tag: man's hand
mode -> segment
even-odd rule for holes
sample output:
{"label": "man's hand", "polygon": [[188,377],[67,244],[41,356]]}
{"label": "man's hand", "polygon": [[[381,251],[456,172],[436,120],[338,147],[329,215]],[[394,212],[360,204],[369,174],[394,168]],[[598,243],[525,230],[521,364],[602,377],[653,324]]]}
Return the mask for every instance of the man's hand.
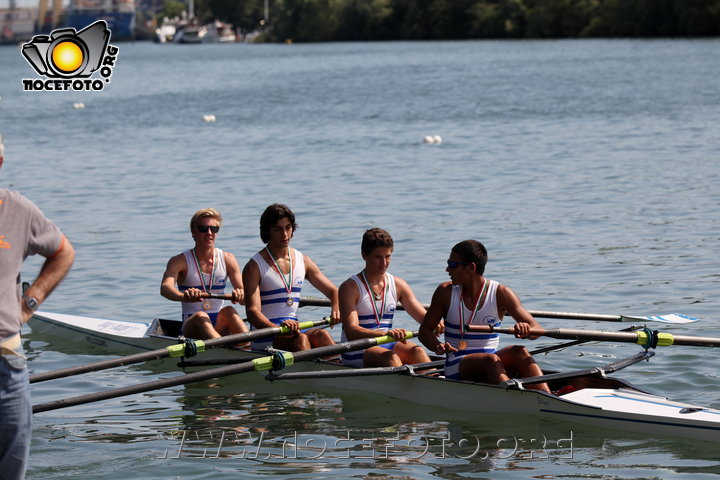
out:
{"label": "man's hand", "polygon": [[513,326],[515,331],[514,336],[517,338],[527,338],[529,335],[531,328],[529,324],[525,323],[517,323]]}
{"label": "man's hand", "polygon": [[200,295],[204,292],[202,290],[195,288],[190,288],[183,292],[183,297],[182,302],[199,302],[202,300]]}
{"label": "man's hand", "polygon": [[449,353],[456,352],[459,350],[446,342],[443,343],[438,343],[433,351],[437,355],[443,355]]}
{"label": "man's hand", "polygon": [[299,323],[298,321],[287,319],[289,320],[284,320],[281,324],[281,326],[285,326],[286,327],[290,330],[288,334],[291,335],[296,335],[300,333],[299,327]]}
{"label": "man's hand", "polygon": [[242,287],[239,288],[235,288],[231,293],[231,302],[235,304],[238,303],[242,305],[245,305],[244,291]]}

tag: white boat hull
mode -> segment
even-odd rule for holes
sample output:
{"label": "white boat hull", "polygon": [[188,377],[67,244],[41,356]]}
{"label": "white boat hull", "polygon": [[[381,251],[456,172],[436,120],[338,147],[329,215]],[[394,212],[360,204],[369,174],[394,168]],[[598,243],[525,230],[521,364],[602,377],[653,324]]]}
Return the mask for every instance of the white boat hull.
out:
{"label": "white boat hull", "polygon": [[174,343],[170,337],[163,338],[152,335],[157,329],[158,321],[146,322],[137,322],[94,318],[39,311],[35,313],[29,322],[33,332],[46,336],[59,338],[64,342],[70,341],[84,343],[94,348],[90,349],[95,352],[99,351],[110,354],[127,354],[145,350],[147,351],[163,348]]}
{"label": "white boat hull", "polygon": [[[352,376],[295,380],[277,380],[273,383],[292,384],[292,388],[304,391],[341,390],[372,392],[413,403],[480,414],[496,413],[533,416],[601,427],[657,435],[681,437],[720,443],[720,411],[673,401],[641,391],[619,380],[590,375],[566,380],[566,384],[572,384],[578,387],[576,391],[560,396],[546,394],[538,391],[446,379],[442,376],[414,373],[377,376]],[[111,320],[43,312],[36,312],[30,323],[33,332],[86,342],[93,350],[111,354],[136,353],[140,350],[153,350],[177,343],[177,338],[163,334],[162,324],[176,328],[179,321],[156,320],[146,323]],[[329,362],[301,362],[286,371],[340,370],[348,368]],[[229,355],[260,356],[265,353],[242,350],[215,349],[198,357],[203,359]],[[274,388],[266,385],[260,389]]]}

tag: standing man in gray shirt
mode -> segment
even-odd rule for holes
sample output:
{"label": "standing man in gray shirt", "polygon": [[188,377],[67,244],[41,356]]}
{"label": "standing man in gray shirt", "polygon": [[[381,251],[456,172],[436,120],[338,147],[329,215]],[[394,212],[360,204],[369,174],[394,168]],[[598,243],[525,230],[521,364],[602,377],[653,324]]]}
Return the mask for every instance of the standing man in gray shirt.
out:
{"label": "standing man in gray shirt", "polygon": [[[71,267],[75,256],[74,248],[58,228],[29,200],[17,192],[0,188],[0,479],[24,479],[30,447],[32,409],[30,398],[29,379],[19,333],[22,325],[29,320],[33,313],[59,283]],[[47,257],[38,276],[32,284],[22,294],[20,276],[22,265],[26,257],[35,253]],[[0,135],[0,169],[4,159],[4,146]]]}

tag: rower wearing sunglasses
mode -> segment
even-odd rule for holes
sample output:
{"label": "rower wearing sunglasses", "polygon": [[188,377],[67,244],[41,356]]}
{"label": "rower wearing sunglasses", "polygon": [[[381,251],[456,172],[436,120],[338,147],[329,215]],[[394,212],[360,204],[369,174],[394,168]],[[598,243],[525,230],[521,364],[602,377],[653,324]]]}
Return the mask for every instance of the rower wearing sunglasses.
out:
{"label": "rower wearing sunglasses", "polygon": [[244,303],[244,295],[241,271],[233,254],[215,247],[215,241],[222,223],[222,217],[217,210],[208,208],[196,211],[190,222],[190,230],[196,246],[170,258],[161,282],[161,295],[171,300],[182,302],[183,335],[195,339],[210,339],[232,334],[247,332],[248,328],[232,305],[223,306],[223,300],[203,298],[203,294],[224,294],[228,279],[232,285],[231,300],[233,304]]}
{"label": "rower wearing sunglasses", "polygon": [[[542,371],[525,347],[514,345],[499,349],[499,335],[495,333],[488,334],[465,332],[464,325],[486,325],[499,326],[506,312],[515,319],[515,337],[528,339],[530,328],[539,328],[539,324],[522,305],[518,297],[510,288],[483,277],[488,253],[482,243],[474,240],[466,240],[453,246],[446,269],[452,281],[440,284],[433,295],[431,303],[419,330],[419,339],[425,346],[438,355],[446,354],[445,377],[450,378],[498,384],[513,377],[522,378],[542,375]],[[445,319],[445,342],[440,342],[432,332],[443,318]],[[550,393],[546,383],[527,386]]]}
{"label": "rower wearing sunglasses", "polygon": [[296,249],[290,247],[290,242],[297,227],[294,214],[285,204],[272,204],[265,209],[260,219],[260,238],[267,245],[248,261],[243,271],[248,321],[257,329],[281,325],[289,328],[291,333],[284,335],[277,335],[272,339],[252,341],[253,350],[263,350],[272,345],[276,348],[289,351],[300,351],[336,343],[328,331],[319,328],[300,331],[297,315],[302,287],[306,279],[331,301],[331,326],[339,322],[338,293],[337,287],[327,278],[310,258]]}

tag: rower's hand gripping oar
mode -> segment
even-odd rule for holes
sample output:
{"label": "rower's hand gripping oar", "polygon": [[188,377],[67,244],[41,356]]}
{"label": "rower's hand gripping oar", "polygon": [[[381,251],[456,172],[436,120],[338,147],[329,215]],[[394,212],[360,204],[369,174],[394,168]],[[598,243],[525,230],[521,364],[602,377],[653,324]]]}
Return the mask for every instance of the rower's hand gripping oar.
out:
{"label": "rower's hand gripping oar", "polygon": [[[167,358],[190,357],[198,353],[217,347],[248,342],[291,332],[286,326],[277,326],[249,331],[208,340],[194,340],[188,339],[184,342],[148,352],[144,352],[109,360],[49,372],[41,373],[30,376],[30,383],[34,383],[117,367],[134,364],[157,359]],[[306,329],[329,324],[330,320],[326,316],[323,320],[300,322],[299,329]]]}
{"label": "rower's hand gripping oar", "polygon": [[[301,361],[314,359],[369,348],[373,346],[394,342],[398,340],[388,335],[378,337],[364,338],[347,342],[296,352],[277,352],[273,355],[258,358],[241,364],[231,365],[149,382],[131,386],[118,388],[81,396],[40,404],[33,406],[33,413],[38,413],[76,405],[139,393],[216,378],[253,371],[277,370]],[[417,336],[417,332],[406,332],[406,340]]]}
{"label": "rower's hand gripping oar", "polygon": [[[561,312],[534,310],[527,310],[533,317],[540,318],[586,320],[617,322],[646,322],[653,321],[667,323],[674,323],[681,324],[695,322],[696,318],[676,313],[671,314],[647,316],[613,315]],[[326,299],[305,297],[300,298],[300,306],[313,306],[330,307],[330,301]],[[402,306],[398,305],[397,310],[405,310]],[[424,308],[428,309],[430,305],[424,304]]]}
{"label": "rower's hand gripping oar", "polygon": [[[683,345],[687,346],[720,347],[720,338],[677,335],[655,331],[646,328],[635,332],[614,332],[587,330],[565,329],[530,329],[528,336],[535,337],[544,336],[559,339],[585,340],[592,341],[603,341],[638,344],[646,348],[654,348],[658,346]],[[480,325],[468,325],[465,330],[472,332],[492,333],[515,334],[515,329]]]}

